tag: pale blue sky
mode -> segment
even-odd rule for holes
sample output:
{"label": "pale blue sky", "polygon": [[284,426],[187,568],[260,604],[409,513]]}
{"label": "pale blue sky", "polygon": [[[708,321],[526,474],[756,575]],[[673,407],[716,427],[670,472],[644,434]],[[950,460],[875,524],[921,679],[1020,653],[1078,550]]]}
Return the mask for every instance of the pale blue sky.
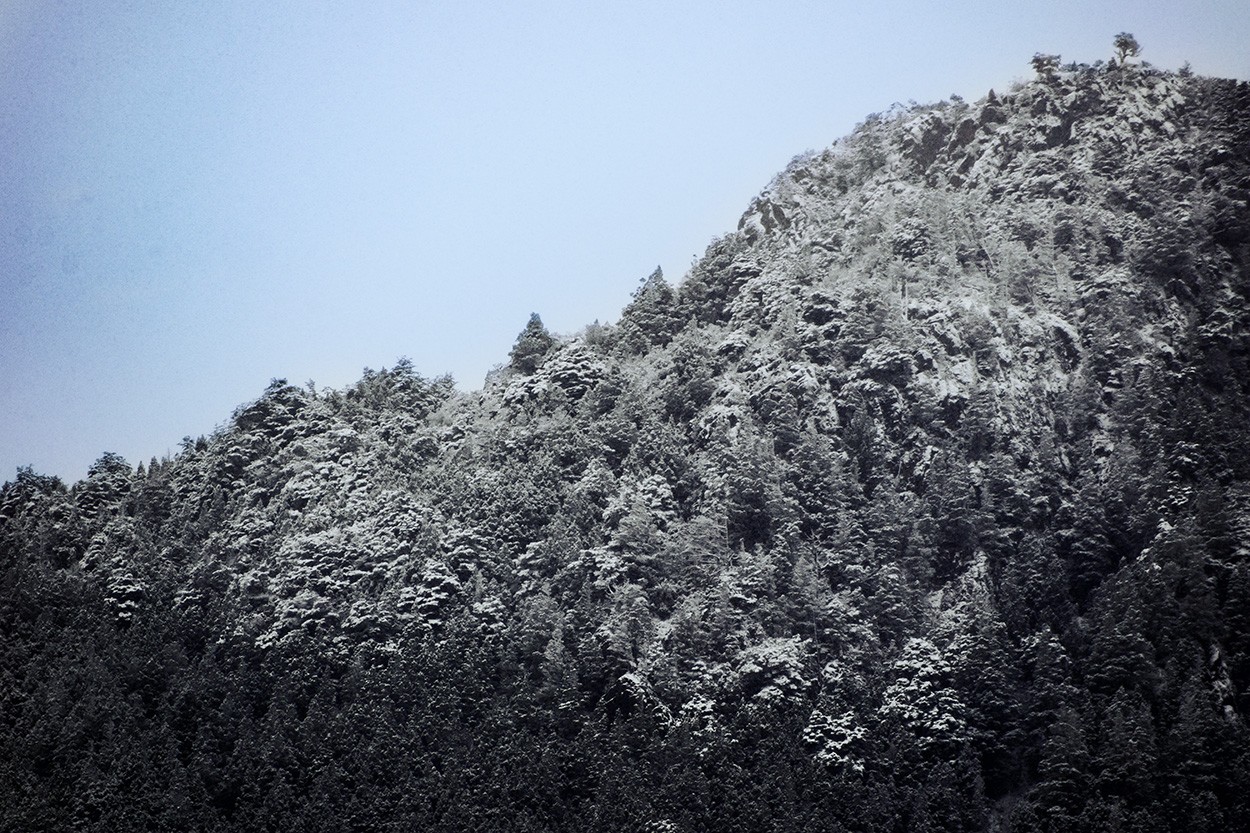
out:
{"label": "pale blue sky", "polygon": [[161,2],[0,0],[0,481],[25,464],[73,481],[106,449],[136,462],[177,449],[179,438],[209,432],[275,377],[339,388],[405,354],[425,376],[453,373],[462,388],[477,388],[534,311],[557,333],[616,317],[637,283],[658,264],[676,282],[712,237],[733,228],[749,201],[796,153],[829,145],[867,115],[899,101],[981,96],[1030,75],[1029,58],[1039,50],[1089,62],[1110,56],[1115,33],[1133,31],[1151,63],[1173,69],[1188,59],[1198,73],[1250,78],[1250,4],[1240,0],[1184,3],[794,2]]}

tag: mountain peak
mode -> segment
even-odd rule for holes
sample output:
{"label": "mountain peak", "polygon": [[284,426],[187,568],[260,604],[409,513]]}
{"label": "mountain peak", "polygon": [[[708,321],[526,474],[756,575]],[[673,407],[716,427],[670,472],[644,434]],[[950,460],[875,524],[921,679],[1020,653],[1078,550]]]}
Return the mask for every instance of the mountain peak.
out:
{"label": "mountain peak", "polygon": [[1166,73],[1122,59],[1111,65],[1077,66],[1042,60],[1038,79],[972,103],[955,100],[876,114],[827,150],[797,157],[674,287],[657,271],[645,279],[618,321],[560,339],[534,314],[485,390],[467,395],[401,361],[340,392],[275,383],[213,434],[138,472],[108,454],[72,489],[24,470],[0,492],[0,679],[10,680],[0,735],[0,827],[121,829],[146,811],[151,827],[238,829],[390,825],[414,829],[674,830],[785,829],[968,830],[1245,828],[1250,632],[1250,84]]}

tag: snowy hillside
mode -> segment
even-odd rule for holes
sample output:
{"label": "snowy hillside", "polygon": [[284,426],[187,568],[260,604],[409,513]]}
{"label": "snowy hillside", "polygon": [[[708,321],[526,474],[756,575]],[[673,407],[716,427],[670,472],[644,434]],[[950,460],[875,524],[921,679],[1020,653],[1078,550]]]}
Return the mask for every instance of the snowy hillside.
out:
{"label": "snowy hillside", "polygon": [[1250,395],[1250,84],[1123,65],[1049,67],[1019,89],[876,114],[827,150],[794,159],[676,286],[652,274],[616,323],[556,337],[535,316],[483,390],[466,394],[402,361],[341,391],[274,383],[211,436],[188,441],[176,456],[137,467],[108,454],[73,488],[26,470],[0,496],[0,829],[863,830],[1240,830],[1250,823]]}

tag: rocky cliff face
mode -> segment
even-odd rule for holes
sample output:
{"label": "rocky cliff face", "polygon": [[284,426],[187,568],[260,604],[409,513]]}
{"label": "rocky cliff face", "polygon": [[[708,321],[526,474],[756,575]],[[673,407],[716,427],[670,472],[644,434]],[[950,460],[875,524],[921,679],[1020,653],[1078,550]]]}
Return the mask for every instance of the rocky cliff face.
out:
{"label": "rocky cliff face", "polygon": [[1128,67],[1070,67],[974,104],[956,101],[875,115],[828,150],[796,159],[675,287],[652,274],[616,323],[557,340],[531,320],[508,365],[472,395],[399,364],[338,392],[275,384],[214,434],[138,471],[108,454],[73,489],[25,470],[0,493],[0,716],[0,828],[49,829],[158,825],[205,829],[392,824],[455,830],[514,824],[518,829],[1245,829],[1250,697],[1250,367],[1250,85]]}

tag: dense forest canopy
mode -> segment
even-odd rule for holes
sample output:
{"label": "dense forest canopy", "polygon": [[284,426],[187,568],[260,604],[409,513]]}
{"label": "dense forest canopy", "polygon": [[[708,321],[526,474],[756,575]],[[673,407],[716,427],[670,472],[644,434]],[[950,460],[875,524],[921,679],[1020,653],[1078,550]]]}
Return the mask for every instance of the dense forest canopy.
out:
{"label": "dense forest canopy", "polygon": [[533,314],[506,363],[472,394],[401,361],[338,391],[276,381],[211,436],[186,440],[179,454],[137,466],[107,453],[72,487],[24,468],[0,492],[0,830],[17,830],[1222,831],[1250,826],[1250,146],[1250,84],[1152,69],[1120,42],[1120,60],[1087,67],[1039,54],[1036,79],[1001,93],[877,113],[829,149],[796,157],[677,286],[652,273],[615,323],[557,337]]}

